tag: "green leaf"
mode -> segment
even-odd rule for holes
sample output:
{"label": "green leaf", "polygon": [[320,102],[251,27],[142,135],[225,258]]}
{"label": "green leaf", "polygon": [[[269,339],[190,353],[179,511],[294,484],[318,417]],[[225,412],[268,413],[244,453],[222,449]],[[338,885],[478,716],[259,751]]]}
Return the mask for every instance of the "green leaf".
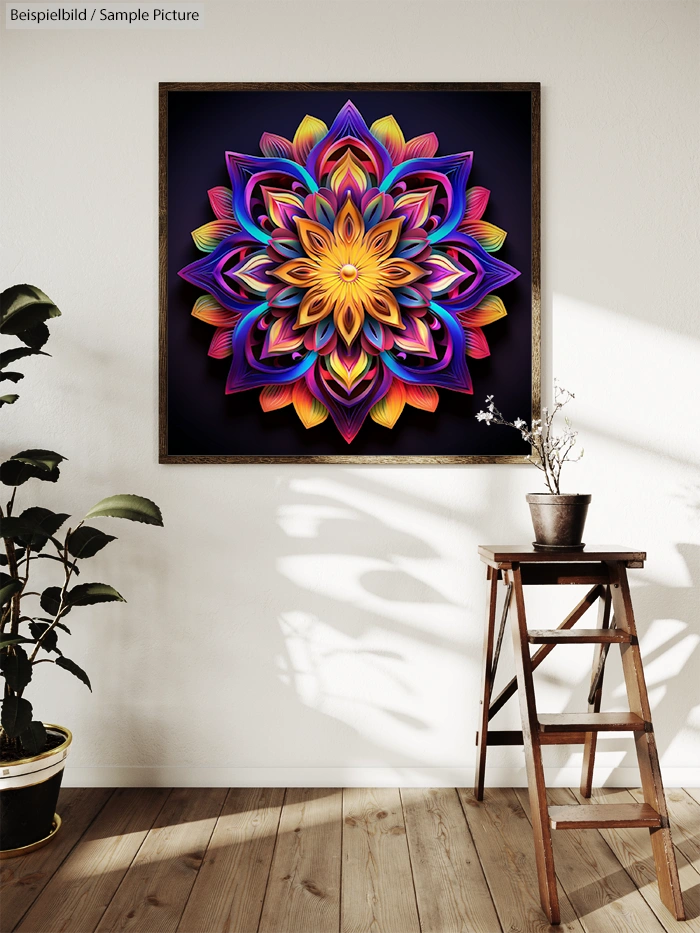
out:
{"label": "green leaf", "polygon": [[17,335],[49,319],[60,315],[60,311],[46,294],[36,287],[24,284],[9,287],[0,294],[0,333]]}
{"label": "green leaf", "polygon": [[34,449],[22,451],[0,465],[0,482],[9,486],[18,486],[33,478],[56,483],[60,474],[58,466],[65,458],[53,451]]}
{"label": "green leaf", "polygon": [[0,407],[6,404],[12,404],[17,401],[20,395],[14,394],[10,394],[6,395],[0,396]]}
{"label": "green leaf", "polygon": [[10,381],[16,383],[20,381],[24,378],[24,374],[18,372],[10,371],[2,371],[0,374],[0,381]]}
{"label": "green leaf", "polygon": [[18,338],[24,342],[29,347],[35,350],[41,349],[48,341],[50,334],[48,327],[44,323],[40,323],[17,334]]}
{"label": "green leaf", "polygon": [[28,534],[31,532],[31,528],[17,517],[13,516],[9,517],[0,518],[0,537],[12,539],[16,541],[20,540],[21,535]]}
{"label": "green leaf", "polygon": [[11,645],[16,645],[22,643],[32,643],[30,639],[20,636],[16,636],[5,638],[0,635],[0,649],[4,648]]}
{"label": "green leaf", "polygon": [[63,655],[56,660],[56,665],[72,673],[87,686],[90,690],[92,692],[90,681],[88,676],[82,668],[74,662]]}
{"label": "green leaf", "polygon": [[20,581],[16,580],[4,573],[0,573],[0,606],[3,606],[10,601],[15,594],[21,591],[22,587],[22,583]]}
{"label": "green leaf", "polygon": [[56,468],[66,458],[54,451],[39,449],[29,449],[12,456],[11,460],[16,460],[49,472]]}
{"label": "green leaf", "polygon": [[[58,636],[56,630],[52,629],[43,639],[40,647],[48,652],[57,651],[57,640]],[[50,627],[49,623],[37,622],[32,622],[29,627],[31,633],[36,643]]]}
{"label": "green leaf", "polygon": [[31,530],[20,535],[20,540],[34,551],[39,552],[48,541],[69,517],[68,513],[55,513],[51,510],[39,507],[30,507],[22,512],[18,518],[22,522]]}
{"label": "green leaf", "polygon": [[126,601],[114,588],[109,585],[101,583],[88,583],[76,585],[68,592],[66,597],[70,606],[80,606],[91,605],[104,602],[117,601]]}
{"label": "green leaf", "polygon": [[59,610],[60,603],[61,589],[59,586],[50,586],[43,591],[40,598],[40,604],[42,609],[50,615],[55,617]]}
{"label": "green leaf", "polygon": [[[113,601],[126,601],[114,588],[109,585],[101,583],[89,583],[76,585],[64,595],[64,614],[77,606],[84,606]],[[45,589],[41,595],[40,602],[42,609],[50,615],[55,617],[59,610],[61,590],[57,585]]]}
{"label": "green leaf", "polygon": [[149,499],[131,494],[120,494],[103,499],[87,512],[86,518],[101,517],[117,517],[159,526],[163,525],[162,515],[157,505]]}
{"label": "green leaf", "polygon": [[20,740],[23,750],[27,756],[32,757],[41,754],[46,745],[47,739],[47,735],[44,724],[34,719],[20,736]]}
{"label": "green leaf", "polygon": [[32,665],[25,650],[20,645],[16,645],[11,653],[9,652],[0,656],[0,669],[11,689],[16,692],[21,693],[30,681],[32,677]]}
{"label": "green leaf", "polygon": [[49,354],[42,351],[35,350],[28,347],[16,347],[7,350],[0,353],[0,370],[4,369],[7,365],[16,361],[30,356],[39,355],[49,356]]}
{"label": "green leaf", "polygon": [[104,533],[98,529],[88,526],[81,526],[71,533],[68,539],[67,545],[69,553],[74,557],[82,559],[92,557],[109,543],[115,539],[115,537]]}
{"label": "green leaf", "polygon": [[3,701],[1,719],[2,725],[8,737],[12,739],[17,737],[28,728],[32,720],[32,706],[26,699],[8,694]]}
{"label": "green leaf", "polygon": [[43,468],[33,466],[15,459],[11,459],[0,464],[0,482],[7,486],[18,486],[22,485],[30,479],[37,478],[46,481],[56,482],[60,475],[58,469],[48,474]]}

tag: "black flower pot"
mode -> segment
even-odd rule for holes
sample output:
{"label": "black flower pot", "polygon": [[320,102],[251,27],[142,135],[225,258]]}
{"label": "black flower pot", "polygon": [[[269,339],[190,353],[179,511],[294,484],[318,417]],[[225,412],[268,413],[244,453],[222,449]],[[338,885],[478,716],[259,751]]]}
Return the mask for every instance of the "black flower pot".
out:
{"label": "black flower pot", "polygon": [[580,549],[584,547],[582,540],[588,509],[591,499],[591,494],[565,494],[536,493],[525,496],[530,508],[535,535],[534,546],[544,549]]}
{"label": "black flower pot", "polygon": [[63,727],[45,724],[49,739],[60,743],[39,755],[9,762],[0,762],[0,858],[8,858],[25,854],[49,842],[59,829],[61,822],[56,810],[68,749],[72,740],[71,732]]}

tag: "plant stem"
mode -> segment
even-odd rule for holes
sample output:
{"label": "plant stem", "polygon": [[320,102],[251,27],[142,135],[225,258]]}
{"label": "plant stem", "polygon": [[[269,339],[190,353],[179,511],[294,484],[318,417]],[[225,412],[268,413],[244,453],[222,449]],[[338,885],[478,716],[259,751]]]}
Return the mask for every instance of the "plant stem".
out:
{"label": "plant stem", "polygon": [[36,656],[46,636],[55,629],[61,618],[66,608],[65,603],[65,598],[68,586],[77,562],[77,559],[70,563],[68,559],[68,550],[67,543],[70,537],[71,530],[69,528],[65,541],[63,553],[64,571],[65,577],[63,586],[61,590],[58,609],[52,622],[44,631],[37,641],[35,648],[29,659],[30,663],[34,665]]}
{"label": "plant stem", "polygon": [[[7,554],[9,575],[16,580],[20,580],[14,543],[11,538],[4,538],[6,554]],[[10,635],[14,637],[18,636],[21,592],[12,596],[10,614]],[[16,487],[8,506],[8,512],[10,512],[14,502]],[[0,507],[0,518],[5,517],[1,505]]]}

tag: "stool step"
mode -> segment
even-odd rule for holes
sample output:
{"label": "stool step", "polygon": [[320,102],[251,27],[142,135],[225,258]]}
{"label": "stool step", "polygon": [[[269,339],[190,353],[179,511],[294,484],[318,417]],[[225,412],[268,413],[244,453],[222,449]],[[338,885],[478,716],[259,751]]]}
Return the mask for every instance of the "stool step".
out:
{"label": "stool step", "polygon": [[584,713],[542,714],[538,716],[540,734],[555,733],[582,733],[604,731],[652,731],[651,723],[646,723],[643,718],[633,713],[621,712],[608,712],[604,713]]}
{"label": "stool step", "polygon": [[661,820],[658,813],[648,804],[602,804],[559,806],[549,806],[549,816],[551,828],[560,830],[566,829],[633,828],[637,827],[648,828],[656,828],[661,826]]}
{"label": "stool step", "polygon": [[579,629],[528,630],[528,642],[532,644],[594,644],[617,643],[631,643],[632,637],[629,633],[616,629]]}

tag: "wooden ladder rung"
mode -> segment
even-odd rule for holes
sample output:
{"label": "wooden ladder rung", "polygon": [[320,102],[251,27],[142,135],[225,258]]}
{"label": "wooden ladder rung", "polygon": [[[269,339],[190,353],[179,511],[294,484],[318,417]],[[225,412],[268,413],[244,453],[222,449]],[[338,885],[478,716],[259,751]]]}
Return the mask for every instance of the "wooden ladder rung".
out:
{"label": "wooden ladder rung", "polygon": [[555,733],[583,733],[605,731],[632,731],[639,732],[652,731],[651,723],[645,722],[643,718],[636,714],[623,712],[608,712],[604,713],[577,713],[555,714],[542,714],[538,715],[539,730],[540,734]]}
{"label": "wooden ladder rung", "polygon": [[[489,729],[486,735],[486,740],[487,746],[523,745],[523,735],[522,730],[495,730]],[[479,745],[479,734],[477,731],[476,736],[476,744]]]}
{"label": "wooden ladder rung", "polygon": [[617,643],[632,643],[632,637],[629,633],[616,629],[579,629],[528,630],[528,642],[532,644],[594,644]]}
{"label": "wooden ladder rung", "polygon": [[549,816],[551,828],[559,830],[566,829],[631,828],[656,828],[661,826],[661,820],[658,813],[648,804],[601,804],[558,806],[549,807]]}

